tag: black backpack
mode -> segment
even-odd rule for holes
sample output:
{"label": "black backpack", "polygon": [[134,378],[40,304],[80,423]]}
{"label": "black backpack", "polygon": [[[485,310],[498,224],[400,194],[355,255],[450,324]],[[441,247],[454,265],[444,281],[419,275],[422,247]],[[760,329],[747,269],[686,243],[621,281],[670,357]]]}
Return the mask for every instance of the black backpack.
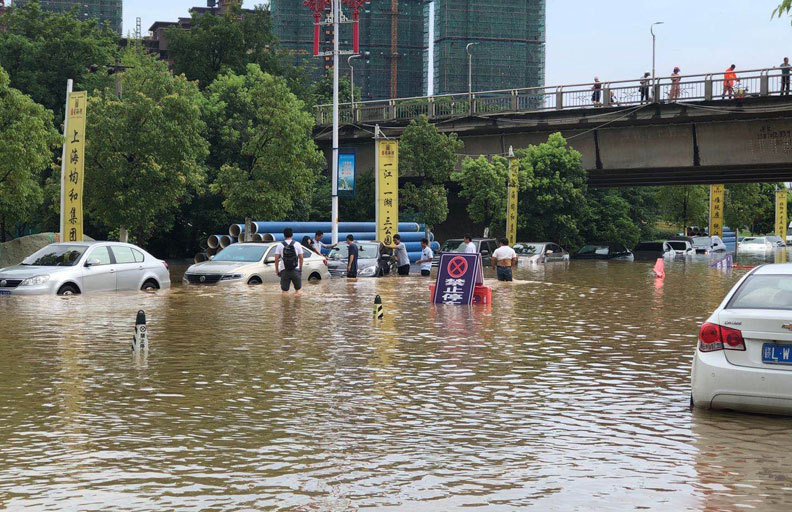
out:
{"label": "black backpack", "polygon": [[282,256],[285,270],[295,270],[298,266],[298,259],[293,240],[287,244],[286,241],[282,242],[284,247]]}

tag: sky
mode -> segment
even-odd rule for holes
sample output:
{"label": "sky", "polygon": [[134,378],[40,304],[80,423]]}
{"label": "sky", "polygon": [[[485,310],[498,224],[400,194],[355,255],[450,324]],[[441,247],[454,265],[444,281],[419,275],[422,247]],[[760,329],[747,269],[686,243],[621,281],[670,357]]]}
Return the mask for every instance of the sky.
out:
{"label": "sky", "polygon": [[[649,29],[652,22],[663,21],[663,25],[655,27],[657,38],[656,64],[658,76],[670,74],[675,66],[681,67],[682,75],[724,71],[732,63],[739,69],[755,69],[779,65],[785,56],[792,58],[792,28],[789,17],[771,20],[770,15],[778,0],[547,0],[547,42],[546,85],[556,85],[591,82],[596,75],[602,81],[632,79],[652,69],[652,41]],[[144,35],[154,21],[171,20],[186,15],[191,6],[206,6],[205,0],[124,0],[124,33],[134,30],[136,17],[141,17]],[[248,8],[263,2],[259,0],[245,0],[243,5]]]}

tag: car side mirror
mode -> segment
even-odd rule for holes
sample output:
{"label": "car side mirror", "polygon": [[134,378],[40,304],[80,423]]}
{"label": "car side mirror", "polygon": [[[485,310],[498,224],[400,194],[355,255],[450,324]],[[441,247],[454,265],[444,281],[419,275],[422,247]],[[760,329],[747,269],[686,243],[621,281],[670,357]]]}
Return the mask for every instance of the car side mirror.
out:
{"label": "car side mirror", "polygon": [[91,258],[86,261],[85,266],[86,267],[101,265],[101,261],[97,258]]}

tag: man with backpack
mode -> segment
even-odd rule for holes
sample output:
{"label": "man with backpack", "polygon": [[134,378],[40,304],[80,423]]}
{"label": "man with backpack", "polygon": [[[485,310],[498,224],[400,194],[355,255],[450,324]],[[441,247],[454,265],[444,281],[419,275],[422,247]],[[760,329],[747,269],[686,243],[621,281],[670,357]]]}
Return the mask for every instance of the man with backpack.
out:
{"label": "man with backpack", "polygon": [[292,228],[285,228],[283,234],[285,240],[276,246],[275,255],[275,260],[276,272],[281,281],[281,288],[284,293],[288,293],[293,283],[296,295],[300,295],[302,286],[301,275],[303,266],[304,254],[302,245],[298,242],[292,240],[293,232]]}

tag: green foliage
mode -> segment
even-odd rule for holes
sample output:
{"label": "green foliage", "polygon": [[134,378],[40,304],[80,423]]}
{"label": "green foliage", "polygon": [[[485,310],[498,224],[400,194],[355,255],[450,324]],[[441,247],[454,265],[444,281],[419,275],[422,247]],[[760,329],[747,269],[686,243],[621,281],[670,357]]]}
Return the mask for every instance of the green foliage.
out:
{"label": "green foliage", "polygon": [[583,242],[583,227],[589,215],[587,211],[586,185],[587,173],[582,164],[580,153],[568,147],[567,143],[560,133],[553,133],[545,143],[519,150],[515,153],[520,159],[520,195],[518,203],[518,238],[529,241],[554,241],[571,248],[579,247]]}
{"label": "green foliage", "polygon": [[[368,170],[368,172],[358,173],[356,179],[356,189],[354,198],[340,198],[339,203],[339,212],[341,219],[352,221],[369,221],[375,218],[375,173],[373,168]],[[327,188],[314,194],[315,197],[324,198],[325,209],[321,210],[323,214],[319,218],[313,220],[325,220],[329,218],[330,206],[330,183],[327,179]]]}
{"label": "green foliage", "polygon": [[415,222],[423,223],[429,226],[434,226],[444,221],[447,217],[449,211],[448,207],[447,190],[443,184],[424,184],[419,187],[412,183],[405,183],[400,187],[399,194],[400,208],[405,217]]}
{"label": "green foliage", "polygon": [[726,186],[726,195],[724,209],[726,225],[734,229],[759,233],[774,231],[775,201],[775,184],[765,183],[752,183],[750,184],[735,184]]}
{"label": "green foliage", "polygon": [[773,11],[771,17],[780,17],[785,14],[789,14],[792,10],[792,0],[782,0],[780,4]]}
{"label": "green foliage", "polygon": [[[656,199],[663,217],[676,225],[681,229],[690,226],[698,226],[702,227],[708,225],[709,200],[709,187],[701,185],[691,185],[689,186],[670,186],[660,187],[656,195]],[[724,205],[724,210],[728,212],[728,207]]]}
{"label": "green foliage", "polygon": [[588,221],[585,225],[586,242],[607,241],[619,242],[630,248],[635,247],[642,237],[641,227],[631,218],[631,203],[620,195],[618,191],[603,189],[591,189],[588,193]]}
{"label": "green foliage", "polygon": [[278,43],[272,32],[271,15],[267,7],[259,6],[251,13],[241,13],[239,6],[234,6],[223,16],[194,12],[189,31],[177,26],[167,29],[165,35],[168,41],[168,54],[173,63],[173,71],[177,74],[183,73],[189,80],[198,80],[202,88],[207,86],[220,75],[226,72],[244,73],[247,65],[254,63],[267,72],[280,73],[282,66],[278,52]]}
{"label": "green foliage", "polygon": [[404,176],[417,176],[425,178],[435,183],[443,183],[449,181],[457,163],[457,156],[464,147],[464,143],[458,139],[456,132],[448,135],[440,134],[435,126],[431,124],[425,115],[411,121],[405,129],[400,139],[400,149],[399,154],[400,174]]}
{"label": "green foliage", "polygon": [[[0,67],[0,149],[0,218],[3,226],[8,226],[27,219],[43,199],[43,192],[40,184],[41,174],[51,163],[53,149],[58,146],[61,138],[55,130],[52,123],[52,113],[36,103],[28,96],[9,86],[9,75]],[[0,237],[5,237],[5,232],[0,230]]]}
{"label": "green foliage", "polygon": [[205,115],[208,125],[212,152],[211,163],[220,167],[210,189],[223,197],[223,206],[228,213],[239,218],[250,216],[275,220],[282,219],[294,208],[295,202],[310,198],[317,171],[325,161],[312,139],[313,116],[303,110],[304,104],[290,92],[285,80],[263,72],[257,64],[249,64],[243,76],[230,72],[219,77],[208,88]]}
{"label": "green foliage", "polygon": [[67,78],[76,79],[75,89],[80,90],[82,79],[89,75],[88,67],[92,64],[105,65],[113,62],[113,53],[117,50],[118,38],[116,33],[99,25],[95,20],[77,21],[73,12],[64,14],[41,10],[37,1],[18,7],[11,8],[3,16],[4,31],[0,29],[0,61],[11,76],[11,86],[20,90],[55,113],[56,119],[62,120],[65,100]]}
{"label": "green foliage", "polygon": [[455,133],[448,135],[440,134],[435,126],[431,124],[426,116],[420,116],[406,127],[400,139],[399,165],[401,175],[422,178],[420,187],[410,183],[403,186],[400,192],[400,208],[414,219],[432,227],[445,221],[448,215],[448,192],[444,184],[450,180],[455,169],[457,161],[457,156],[464,146]]}
{"label": "green foliage", "polygon": [[466,158],[462,163],[461,170],[451,173],[451,179],[460,184],[461,188],[460,196],[469,200],[467,211],[473,223],[488,225],[494,232],[502,233],[505,229],[508,175],[508,161],[501,157],[494,157],[491,161],[481,155],[478,159]]}
{"label": "green foliage", "polygon": [[146,241],[151,234],[168,230],[172,225],[174,211],[190,192],[198,189],[205,177],[201,164],[207,153],[207,144],[203,136],[205,125],[200,117],[201,96],[197,86],[182,76],[174,77],[165,64],[133,48],[126,51],[122,59],[123,65],[134,66],[122,75],[124,92],[122,101],[117,100],[113,87],[89,93],[85,192],[88,214],[109,228],[120,226],[128,228],[140,241]]}

